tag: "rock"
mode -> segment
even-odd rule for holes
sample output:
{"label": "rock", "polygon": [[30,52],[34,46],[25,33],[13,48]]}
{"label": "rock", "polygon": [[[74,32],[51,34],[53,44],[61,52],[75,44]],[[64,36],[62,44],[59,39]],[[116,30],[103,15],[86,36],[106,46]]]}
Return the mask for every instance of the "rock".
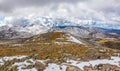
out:
{"label": "rock", "polygon": [[45,64],[44,64],[40,62],[36,61],[35,64],[35,68],[39,71],[43,71],[45,68],[46,67]]}
{"label": "rock", "polygon": [[103,64],[99,64],[99,65],[94,66],[94,69],[101,70],[104,65]]}
{"label": "rock", "polygon": [[29,65],[27,66],[21,68],[23,69],[30,69],[34,68],[34,65]]}
{"label": "rock", "polygon": [[67,71],[83,71],[77,67],[73,66],[68,66],[66,70]]}
{"label": "rock", "polygon": [[99,49],[99,52],[101,53],[105,53],[108,52],[104,49]]}
{"label": "rock", "polygon": [[15,63],[14,62],[12,59],[11,61],[7,61],[3,64],[6,66],[9,66]]}
{"label": "rock", "polygon": [[88,66],[85,66],[84,69],[86,71],[92,71],[93,69],[92,65]]}
{"label": "rock", "polygon": [[9,67],[7,71],[17,71],[17,66],[11,66],[13,67]]}
{"label": "rock", "polygon": [[116,66],[117,65],[104,64],[98,64],[100,65],[95,65],[92,69],[91,66],[85,66],[84,69],[86,71],[120,71],[120,67]]}

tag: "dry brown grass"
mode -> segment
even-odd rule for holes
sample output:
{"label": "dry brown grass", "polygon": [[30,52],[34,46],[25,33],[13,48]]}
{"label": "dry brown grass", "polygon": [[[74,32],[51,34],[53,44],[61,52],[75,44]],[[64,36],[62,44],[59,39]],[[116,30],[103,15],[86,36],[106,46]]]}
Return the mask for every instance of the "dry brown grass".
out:
{"label": "dry brown grass", "polygon": [[67,58],[72,57],[81,56],[85,54],[85,52],[88,48],[82,45],[73,44],[69,44],[69,45],[60,46],[56,45],[32,45],[20,46],[16,46],[4,45],[4,48],[1,44],[0,49],[0,57],[5,56],[11,56],[22,55],[26,55],[28,56],[32,55],[36,55],[39,57],[37,58],[44,59],[54,59],[52,60],[60,59],[64,59],[64,57],[69,57]]}
{"label": "dry brown grass", "polygon": [[120,39],[112,38],[108,38],[106,39],[102,39],[97,42],[98,43],[104,46],[105,47],[111,48],[114,49],[120,49]]}
{"label": "dry brown grass", "polygon": [[[64,61],[64,59],[69,58],[74,58],[72,59],[85,56],[89,56],[87,57],[91,56],[91,60],[93,58],[95,54],[97,55],[102,54],[98,51],[100,50],[98,49],[93,48],[95,46],[91,47],[92,46],[87,47],[83,45],[72,43],[71,42],[68,44],[64,45],[64,44],[61,45],[53,44],[57,41],[64,41],[62,42],[66,41],[66,37],[69,36],[64,33],[60,32],[49,32],[51,33],[40,34],[42,35],[37,35],[33,37],[26,39],[19,39],[20,42],[19,43],[23,45],[19,46],[12,46],[12,44],[10,45],[0,45],[0,57],[5,56],[10,56],[23,55],[32,56],[30,55],[34,56],[34,55],[38,57],[36,58],[43,59],[50,59],[54,61],[58,59],[62,61]],[[104,39],[97,42],[101,42],[105,41],[106,43],[106,40]],[[64,39],[58,39],[56,38],[61,38],[61,37]],[[92,47],[93,49],[94,50],[90,50]],[[43,44],[45,43],[50,43],[48,44]],[[100,47],[103,49],[105,48]],[[38,44],[39,43],[41,44]]]}
{"label": "dry brown grass", "polygon": [[119,42],[120,40],[115,38],[105,38],[100,40],[96,43],[104,44],[102,43],[111,42]]}
{"label": "dry brown grass", "polygon": [[50,33],[46,33],[39,35],[34,36],[30,38],[29,37],[27,41],[24,42],[27,43],[51,43],[55,41],[59,41],[59,40],[56,39],[58,38],[62,38],[63,36],[64,39],[60,41],[65,41],[64,40],[67,38],[65,36],[67,35],[63,32],[48,32]]}

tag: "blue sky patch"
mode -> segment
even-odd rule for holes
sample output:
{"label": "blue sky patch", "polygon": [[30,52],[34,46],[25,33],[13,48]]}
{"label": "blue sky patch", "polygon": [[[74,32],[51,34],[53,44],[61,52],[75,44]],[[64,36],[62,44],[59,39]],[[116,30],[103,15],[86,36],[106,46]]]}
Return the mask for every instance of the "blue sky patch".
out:
{"label": "blue sky patch", "polygon": [[4,19],[5,18],[0,16],[0,21],[3,21]]}

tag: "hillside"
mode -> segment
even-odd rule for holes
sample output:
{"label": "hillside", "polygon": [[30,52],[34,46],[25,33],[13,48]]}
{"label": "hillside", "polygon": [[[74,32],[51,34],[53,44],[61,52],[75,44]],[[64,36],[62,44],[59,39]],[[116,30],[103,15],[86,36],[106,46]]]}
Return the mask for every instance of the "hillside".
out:
{"label": "hillside", "polygon": [[[1,53],[0,52],[0,57],[9,56],[19,56],[17,55],[24,56],[28,56],[24,58],[21,59],[24,61],[28,59],[31,62],[30,60],[32,59],[36,60],[50,60],[50,62],[48,61],[47,64],[51,63],[55,63],[59,65],[59,64],[66,63],[67,63],[68,60],[83,61],[87,61],[99,59],[107,59],[111,57],[112,56],[117,56],[116,53],[118,54],[120,51],[113,47],[112,46],[110,47],[106,45],[106,41],[107,43],[108,41],[107,39],[91,40],[81,39],[71,34],[64,32],[48,32],[46,33],[40,34],[32,36],[32,37],[27,38],[23,38],[15,39],[17,38],[11,39],[4,39],[4,42],[9,41],[8,43],[3,43],[0,45],[0,49]],[[11,67],[12,64],[10,62],[12,61],[14,65],[14,63],[18,62],[22,62],[23,61],[18,61],[18,59],[14,59],[16,60],[12,60],[8,63],[8,61],[6,61]],[[6,68],[3,67],[7,65],[1,65],[0,68],[1,68],[0,70],[9,69],[9,68],[10,67]],[[26,66],[28,67],[24,67],[24,69],[34,68],[34,66],[30,65]],[[13,65],[12,69],[16,69],[19,67],[14,67]],[[117,39],[113,41],[116,41],[117,43]],[[69,66],[71,64],[68,64],[68,68]],[[3,40],[2,38],[1,40]],[[32,63],[34,63],[33,61]],[[43,64],[42,66],[44,66]],[[36,69],[38,69],[37,67]],[[32,71],[34,71],[33,69]],[[90,44],[92,45],[89,45]],[[97,45],[94,45],[95,44]],[[44,67],[43,68],[44,70]],[[58,68],[59,70],[59,67]]]}

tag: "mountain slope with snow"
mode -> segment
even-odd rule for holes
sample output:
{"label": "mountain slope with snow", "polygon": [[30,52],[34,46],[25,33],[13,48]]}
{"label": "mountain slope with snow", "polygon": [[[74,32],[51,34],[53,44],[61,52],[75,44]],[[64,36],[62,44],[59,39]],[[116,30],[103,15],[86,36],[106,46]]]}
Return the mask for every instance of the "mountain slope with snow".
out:
{"label": "mountain slope with snow", "polygon": [[[66,30],[67,32],[71,32],[72,34],[79,35],[83,37],[87,37],[89,33],[96,31],[98,36],[99,34],[102,37],[104,37],[106,32],[105,32],[99,28],[103,27],[101,28],[119,29],[120,24],[108,24],[104,21],[91,19],[87,19],[73,18],[59,18],[43,17],[38,17],[26,18],[22,17],[20,18],[6,18],[2,21],[0,23],[1,24],[0,29],[0,33],[1,33],[0,37],[10,37],[15,38],[28,37],[39,34],[48,32],[50,30],[55,28],[56,31],[56,28],[62,28]],[[74,27],[72,28],[70,27],[72,26]],[[78,28],[73,28],[76,27]],[[83,33],[85,34],[82,34]]]}

